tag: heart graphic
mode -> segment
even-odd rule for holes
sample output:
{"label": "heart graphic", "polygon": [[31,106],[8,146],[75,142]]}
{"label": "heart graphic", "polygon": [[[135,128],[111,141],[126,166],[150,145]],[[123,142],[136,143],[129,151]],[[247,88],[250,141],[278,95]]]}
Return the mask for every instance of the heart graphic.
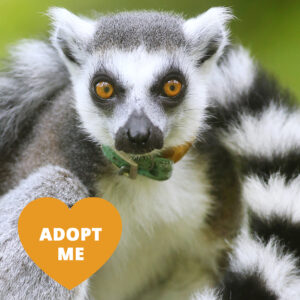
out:
{"label": "heart graphic", "polygon": [[80,200],[71,208],[61,201],[54,198],[39,198],[29,203],[23,210],[19,217],[18,228],[20,240],[26,252],[35,263],[41,269],[52,278],[66,288],[71,289],[78,285],[88,278],[107,262],[115,250],[120,240],[122,229],[122,225],[120,216],[116,208],[109,202],[100,198],[93,197]]}

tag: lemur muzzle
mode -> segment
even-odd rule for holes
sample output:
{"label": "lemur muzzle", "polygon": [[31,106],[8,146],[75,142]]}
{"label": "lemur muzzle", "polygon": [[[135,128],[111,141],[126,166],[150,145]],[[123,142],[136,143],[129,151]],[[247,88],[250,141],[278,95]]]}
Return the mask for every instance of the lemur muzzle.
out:
{"label": "lemur muzzle", "polygon": [[162,131],[151,122],[144,112],[137,113],[139,112],[134,111],[129,117],[125,125],[121,128],[119,130],[116,135],[115,144],[116,149],[127,153],[138,154],[142,154],[150,152],[155,149],[161,149],[163,146],[163,135]]}

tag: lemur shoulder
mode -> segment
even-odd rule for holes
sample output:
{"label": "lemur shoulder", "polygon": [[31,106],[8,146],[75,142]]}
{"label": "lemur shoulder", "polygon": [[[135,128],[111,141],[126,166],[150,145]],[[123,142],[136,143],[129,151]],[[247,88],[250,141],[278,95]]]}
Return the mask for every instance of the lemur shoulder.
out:
{"label": "lemur shoulder", "polygon": [[[227,23],[233,17],[227,8],[213,8],[195,18],[184,20],[180,15],[158,12],[125,12],[103,16],[96,20],[76,16],[64,9],[54,8],[49,11],[53,25],[50,43],[32,40],[22,42],[13,49],[11,63],[8,69],[0,74],[0,179],[0,249],[0,295],[6,299],[252,299],[298,299],[300,294],[300,279],[297,270],[300,247],[296,237],[299,227],[300,161],[300,116],[289,95],[279,88],[249,55],[244,48],[230,44]],[[67,291],[38,270],[22,251],[16,232],[17,212],[31,200],[32,194],[36,197],[53,195],[71,204],[84,196],[100,196],[114,204],[121,214],[123,225],[122,239],[114,255],[94,276],[72,291]],[[174,164],[171,178],[163,182],[139,175],[134,179],[119,175],[120,170],[107,159],[102,150],[105,146],[136,161],[161,154],[185,143],[193,145],[178,163]]]}

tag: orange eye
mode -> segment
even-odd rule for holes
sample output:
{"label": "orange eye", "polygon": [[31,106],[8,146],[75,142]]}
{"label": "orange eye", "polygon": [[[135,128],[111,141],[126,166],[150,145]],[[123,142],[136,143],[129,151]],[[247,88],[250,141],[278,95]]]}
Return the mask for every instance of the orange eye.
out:
{"label": "orange eye", "polygon": [[113,85],[108,82],[102,81],[97,84],[95,88],[96,89],[96,93],[100,98],[104,99],[108,99],[112,96],[114,92],[114,88]]}
{"label": "orange eye", "polygon": [[164,93],[169,97],[173,97],[177,96],[180,92],[182,88],[182,83],[175,79],[171,80],[170,80],[165,83],[163,89],[164,89]]}

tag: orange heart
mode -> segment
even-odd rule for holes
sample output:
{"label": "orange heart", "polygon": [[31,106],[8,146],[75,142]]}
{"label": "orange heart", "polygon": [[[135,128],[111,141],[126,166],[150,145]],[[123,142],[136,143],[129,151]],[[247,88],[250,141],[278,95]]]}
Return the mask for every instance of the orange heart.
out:
{"label": "orange heart", "polygon": [[19,217],[18,228],[20,240],[25,250],[30,257],[43,271],[60,284],[69,289],[73,288],[88,278],[107,262],[115,250],[120,240],[122,229],[122,225],[120,216],[116,208],[109,202],[103,199],[102,198],[86,198],[79,201],[70,209],[66,204],[59,200],[54,198],[39,198],[29,203],[23,210]]}

